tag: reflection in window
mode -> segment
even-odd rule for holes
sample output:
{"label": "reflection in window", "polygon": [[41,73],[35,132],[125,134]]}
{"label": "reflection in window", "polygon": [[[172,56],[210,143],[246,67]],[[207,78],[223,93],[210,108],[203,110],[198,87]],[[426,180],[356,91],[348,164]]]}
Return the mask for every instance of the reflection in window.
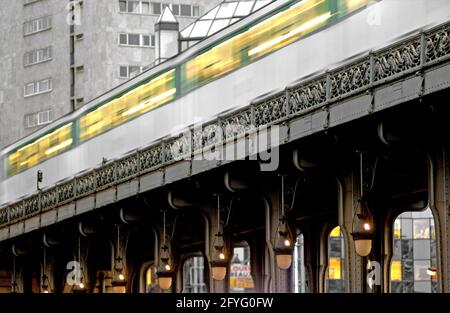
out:
{"label": "reflection in window", "polygon": [[305,293],[308,291],[307,286],[307,277],[305,265],[304,242],[304,238],[303,234],[299,234],[297,237],[293,253],[293,264],[292,268],[293,272],[293,289],[294,293]]}
{"label": "reflection in window", "polygon": [[436,259],[436,244],[434,220],[431,209],[429,208],[421,212],[407,212],[400,214],[394,222],[393,240],[393,254],[390,271],[391,285],[391,292],[396,293],[408,293],[417,292],[426,293],[437,292]]}
{"label": "reflection in window", "polygon": [[235,244],[233,248],[233,257],[230,266],[230,293],[242,293],[251,292],[255,289],[254,283],[251,272],[251,267],[250,248],[247,242],[242,242],[244,243]]}
{"label": "reflection in window", "polygon": [[344,240],[339,225],[338,227],[333,228],[328,237],[328,266],[326,276],[326,292],[331,293],[338,293],[345,292],[345,275],[344,271],[345,255],[344,251],[345,249]]}
{"label": "reflection in window", "polygon": [[194,256],[185,260],[183,267],[183,293],[203,293],[207,292],[207,287],[205,281],[204,274],[205,270],[204,263],[204,256]]}
{"label": "reflection in window", "polygon": [[151,265],[147,270],[145,274],[146,288],[146,293],[154,293],[159,292],[159,288],[156,275],[156,267],[153,265]]}

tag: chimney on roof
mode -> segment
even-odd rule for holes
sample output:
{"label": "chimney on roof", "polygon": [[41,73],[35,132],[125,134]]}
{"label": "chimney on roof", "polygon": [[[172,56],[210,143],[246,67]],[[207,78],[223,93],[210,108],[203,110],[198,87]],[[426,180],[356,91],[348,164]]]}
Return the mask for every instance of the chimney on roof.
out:
{"label": "chimney on roof", "polygon": [[158,19],[155,25],[155,64],[158,64],[178,54],[179,52],[179,24],[169,7],[165,7],[164,11]]}

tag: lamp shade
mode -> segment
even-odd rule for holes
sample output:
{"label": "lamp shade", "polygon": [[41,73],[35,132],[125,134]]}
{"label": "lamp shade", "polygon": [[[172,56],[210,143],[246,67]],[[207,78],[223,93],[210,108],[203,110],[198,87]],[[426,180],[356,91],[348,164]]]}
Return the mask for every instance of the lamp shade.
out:
{"label": "lamp shade", "polygon": [[292,255],[293,247],[292,243],[291,234],[287,225],[287,224],[283,218],[280,222],[277,233],[277,237],[275,243],[274,249],[276,260],[277,266],[281,269],[285,270],[290,268],[292,261]]}
{"label": "lamp shade", "polygon": [[163,290],[167,290],[171,288],[172,284],[172,277],[158,277],[158,279],[159,287]]}
{"label": "lamp shade", "polygon": [[374,233],[374,228],[373,223],[369,215],[358,214],[354,217],[353,224],[353,230],[352,235],[355,245],[355,250],[358,255],[364,257],[369,255],[371,251],[372,245],[372,241]]}
{"label": "lamp shade", "polygon": [[216,264],[217,265],[212,265],[212,278],[215,280],[220,280],[218,281],[224,280],[227,272],[227,267],[222,265]]}
{"label": "lamp shade", "polygon": [[228,262],[228,261],[224,252],[224,248],[216,247],[212,259],[211,263],[210,261],[212,273],[212,278],[215,280],[223,280],[225,277],[227,272]]}
{"label": "lamp shade", "polygon": [[355,244],[355,250],[357,254],[364,257],[370,254],[372,246],[372,240],[370,239],[356,239],[354,240]]}
{"label": "lamp shade", "polygon": [[281,269],[285,270],[290,268],[292,261],[292,254],[276,254],[276,260],[277,266]]}

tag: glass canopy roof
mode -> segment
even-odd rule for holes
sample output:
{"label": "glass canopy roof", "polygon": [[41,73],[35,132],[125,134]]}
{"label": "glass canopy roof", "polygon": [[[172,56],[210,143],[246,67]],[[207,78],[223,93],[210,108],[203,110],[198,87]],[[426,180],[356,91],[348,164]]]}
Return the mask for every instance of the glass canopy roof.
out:
{"label": "glass canopy roof", "polygon": [[225,0],[186,28],[181,31],[181,40],[199,40],[212,35],[217,32],[243,18],[274,1],[275,0]]}

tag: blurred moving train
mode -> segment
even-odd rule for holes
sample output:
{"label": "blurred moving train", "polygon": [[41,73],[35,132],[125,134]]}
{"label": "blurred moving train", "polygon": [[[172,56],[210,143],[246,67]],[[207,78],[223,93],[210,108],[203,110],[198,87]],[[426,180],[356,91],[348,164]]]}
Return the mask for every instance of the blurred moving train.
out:
{"label": "blurred moving train", "polygon": [[[278,88],[283,88],[294,80],[381,45],[392,39],[430,23],[438,22],[447,18],[445,12],[450,12],[449,1],[443,0],[431,1],[441,3],[438,7],[426,0],[418,0],[409,4],[408,13],[404,11],[404,1],[392,0],[280,0],[273,3],[201,42],[171,59],[147,71],[94,100],[80,109],[58,120],[1,151],[0,204],[7,203],[36,191],[36,171],[41,170],[44,174],[43,186],[49,186],[96,166],[104,158],[113,159],[169,135],[178,126],[187,126],[201,119],[206,120],[225,112],[248,104],[254,98]],[[372,13],[381,14],[382,22],[379,26],[369,22]],[[398,16],[405,16],[400,22]]]}

